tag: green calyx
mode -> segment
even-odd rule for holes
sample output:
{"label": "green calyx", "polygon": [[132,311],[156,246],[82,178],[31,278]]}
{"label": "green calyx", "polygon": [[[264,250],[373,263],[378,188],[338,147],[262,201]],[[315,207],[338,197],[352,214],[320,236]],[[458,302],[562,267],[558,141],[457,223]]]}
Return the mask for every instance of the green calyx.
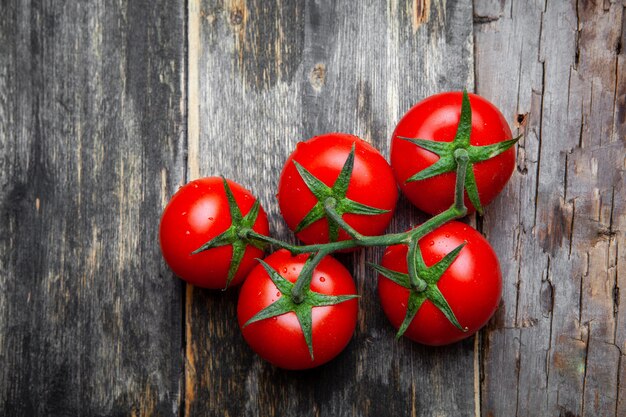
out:
{"label": "green calyx", "polygon": [[416,239],[411,239],[407,255],[408,274],[394,271],[376,264],[368,264],[382,275],[401,286],[409,289],[409,296],[405,318],[399,328],[396,337],[400,338],[405,332],[421,307],[426,300],[431,301],[457,329],[466,332],[467,328],[462,327],[448,303],[436,284],[445,272],[458,256],[466,243],[461,244],[445,256],[433,266],[427,267],[424,262],[419,245]]}
{"label": "green calyx", "polygon": [[319,220],[326,218],[328,223],[329,242],[335,242],[338,238],[340,227],[339,223],[332,218],[328,213],[328,203],[332,203],[332,209],[336,215],[340,217],[344,214],[348,213],[364,215],[376,215],[386,213],[389,211],[365,205],[352,200],[346,197],[354,164],[355,152],[355,145],[353,144],[352,148],[333,186],[329,187],[317,178],[295,160],[293,162],[298,172],[308,188],[318,201],[308,213],[302,219],[295,229],[295,233],[298,233],[307,227]]}
{"label": "green calyx", "polygon": [[299,322],[312,362],[314,358],[312,339],[312,309],[315,307],[335,305],[358,297],[358,295],[343,295],[333,296],[311,291],[310,286],[314,268],[324,255],[319,253],[308,258],[295,284],[282,277],[278,272],[260,258],[259,261],[266,271],[272,281],[278,289],[281,295],[275,302],[260,311],[246,322],[243,327],[258,321],[275,317],[291,312],[295,314]]}
{"label": "green calyx", "polygon": [[244,217],[225,178],[222,178],[227,199],[231,218],[231,226],[223,232],[192,252],[193,255],[214,248],[222,246],[232,245],[232,256],[227,278],[225,289],[230,285],[242,261],[246,248],[248,244],[263,250],[265,245],[258,240],[246,239],[247,231],[251,230],[255,223],[259,214],[260,208],[260,202],[256,200],[248,213]]}
{"label": "green calyx", "polygon": [[452,142],[441,142],[415,138],[397,137],[414,144],[439,156],[439,160],[432,165],[418,172],[404,182],[409,183],[427,179],[442,174],[456,171],[457,161],[455,157],[455,151],[462,149],[466,150],[469,160],[468,168],[466,172],[464,187],[469,199],[476,210],[482,215],[483,210],[472,165],[490,159],[504,152],[513,146],[521,136],[508,140],[485,146],[475,146],[470,144],[470,138],[472,123],[472,114],[469,95],[464,89],[462,101],[460,118],[455,137]]}

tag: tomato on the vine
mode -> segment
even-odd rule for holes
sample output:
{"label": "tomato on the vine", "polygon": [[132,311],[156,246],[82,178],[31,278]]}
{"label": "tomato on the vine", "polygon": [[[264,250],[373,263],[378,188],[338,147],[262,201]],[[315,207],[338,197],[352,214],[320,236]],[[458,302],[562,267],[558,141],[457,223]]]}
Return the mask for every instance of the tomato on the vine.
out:
{"label": "tomato on the vine", "polygon": [[[253,195],[237,183],[217,177],[208,177],[192,181],[180,188],[171,199],[163,213],[160,225],[160,242],[163,255],[167,263],[176,275],[191,284],[205,288],[216,289],[240,283],[255,265],[255,258],[263,257],[263,250],[239,239],[236,235],[234,226],[238,224],[247,225],[257,233],[269,235],[269,226],[266,214]],[[221,236],[221,246],[208,249],[198,253],[192,254],[208,242]],[[233,207],[229,203],[226,182],[234,198]],[[236,218],[239,214],[244,218],[239,221],[231,215],[234,209]]]}
{"label": "tomato on the vine", "polygon": [[[305,369],[315,367],[327,362],[339,354],[347,345],[355,329],[357,318],[357,300],[353,298],[357,292],[352,277],[346,268],[334,258],[327,256],[314,268],[310,284],[310,291],[324,306],[301,305],[308,311],[302,312],[304,319],[293,311],[245,324],[251,319],[272,304],[278,306],[277,302],[284,301],[287,305],[291,304],[289,292],[283,293],[272,280],[266,267],[277,273],[288,282],[285,286],[290,289],[299,276],[309,256],[308,254],[293,256],[286,250],[280,249],[264,259],[265,265],[259,265],[250,272],[240,291],[237,311],[238,319],[244,338],[254,351],[264,359],[276,366],[287,369]],[[303,330],[303,323],[299,320],[310,322],[311,351],[307,344]],[[344,301],[335,300],[341,296],[351,296]],[[327,305],[333,301],[337,304]],[[278,300],[282,297],[289,300]]]}
{"label": "tomato on the vine", "polygon": [[[461,114],[463,92],[447,92],[431,96],[414,105],[401,119],[392,135],[390,160],[395,177],[402,191],[417,208],[431,214],[437,214],[447,209],[453,202],[455,183],[454,163],[451,158],[446,167],[441,155],[453,151],[454,147],[442,147],[441,143],[453,142],[462,119]],[[477,152],[470,152],[470,165],[468,169],[467,180],[472,182],[478,194],[474,201],[485,205],[492,201],[502,190],[512,174],[515,162],[515,154],[511,131],[502,113],[491,103],[482,97],[474,94],[468,94],[471,110],[467,115],[472,119],[467,119],[468,126],[469,140],[465,148]],[[468,198],[469,188],[465,196],[465,204],[470,214],[476,208],[481,209]],[[423,175],[423,179],[416,180],[415,175],[429,168],[431,176]],[[422,139],[423,147],[406,139]],[[439,171],[432,167],[440,161]],[[498,144],[508,144],[494,151]],[[440,143],[428,144],[427,141]],[[491,145],[490,149],[481,148]]]}
{"label": "tomato on the vine", "polygon": [[349,235],[327,216],[324,204],[330,197],[336,202],[335,210],[347,224],[363,235],[378,235],[384,232],[393,215],[397,199],[397,188],[390,166],[380,153],[369,144],[356,136],[340,133],[328,133],[300,143],[285,163],[280,179],[278,197],[281,212],[289,228],[295,231],[297,237],[308,244],[349,239]]}
{"label": "tomato on the vine", "polygon": [[[429,298],[419,299],[419,292],[414,292],[416,303],[423,303],[417,308],[417,312],[404,332],[405,336],[417,342],[429,345],[444,345],[469,337],[482,327],[496,311],[501,296],[502,282],[499,264],[495,253],[485,238],[473,228],[465,224],[454,221],[442,226],[420,239],[419,244],[421,255],[426,266],[431,268],[456,249],[458,253],[452,263],[440,276],[435,284],[464,331],[457,328]],[[398,329],[406,318],[408,307],[411,303],[409,299],[412,290],[397,283],[380,273],[378,287],[379,296],[383,310],[393,325]],[[387,248],[382,260],[382,266],[388,270],[403,273],[407,273],[407,245],[395,245]]]}

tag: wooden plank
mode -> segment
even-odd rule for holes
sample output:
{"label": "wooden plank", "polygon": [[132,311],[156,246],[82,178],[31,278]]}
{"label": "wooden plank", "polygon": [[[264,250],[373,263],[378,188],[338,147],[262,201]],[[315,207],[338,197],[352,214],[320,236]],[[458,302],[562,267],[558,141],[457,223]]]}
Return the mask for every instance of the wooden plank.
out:
{"label": "wooden plank", "polygon": [[525,133],[518,150],[518,169],[504,196],[488,209],[484,223],[484,231],[497,250],[505,269],[504,304],[486,335],[482,395],[483,415],[504,416],[522,415],[605,416],[623,416],[625,393],[623,355],[626,351],[623,308],[624,292],[618,291],[624,280],[618,272],[624,264],[624,230],[626,223],[624,177],[626,85],[624,79],[624,5],[616,2],[539,1],[531,3],[506,2],[475,2],[474,14],[477,88],[479,93],[493,100],[509,118],[518,118],[520,132]]}
{"label": "wooden plank", "polygon": [[180,382],[182,370],[181,285],[162,262],[158,247],[158,217],[168,197],[184,179],[183,80],[184,3],[164,0],[104,2],[42,1],[1,1],[0,24],[0,358],[0,414],[7,416],[65,416],[178,415]]}
{"label": "wooden plank", "polygon": [[[278,212],[274,197],[281,165],[298,141],[328,131],[343,131],[360,135],[387,154],[389,137],[400,116],[416,101],[438,91],[473,86],[471,2],[467,1],[452,2],[434,1],[323,1],[289,2],[194,0],[189,4],[189,176],[225,174],[255,192],[270,215],[274,235],[287,239],[292,239]],[[225,415],[268,416],[272,415],[395,416],[467,416],[475,413],[474,340],[441,349],[429,349],[403,340],[397,343],[376,299],[375,274],[364,268],[364,260],[378,260],[383,250],[373,250],[339,258],[351,266],[361,294],[359,324],[353,341],[337,360],[319,369],[304,373],[284,372],[271,367],[254,356],[241,337],[235,321],[236,290],[215,293],[192,288],[187,290],[186,311],[187,353],[185,415]],[[393,230],[401,230],[421,219],[403,199]]]}

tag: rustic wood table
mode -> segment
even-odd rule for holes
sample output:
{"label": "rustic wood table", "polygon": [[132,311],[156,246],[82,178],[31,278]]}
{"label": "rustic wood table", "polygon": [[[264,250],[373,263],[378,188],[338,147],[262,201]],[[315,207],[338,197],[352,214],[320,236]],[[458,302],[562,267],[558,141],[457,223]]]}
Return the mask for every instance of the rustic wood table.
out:
{"label": "rustic wood table", "polygon": [[[626,3],[610,0],[473,1],[405,0],[374,1],[164,0],[72,1],[64,0],[1,0],[0,17],[0,416],[626,416],[626,172]],[[517,168],[508,186],[482,217],[469,219],[490,241],[500,257],[504,278],[503,299],[495,318],[475,337],[445,348],[430,348],[396,339],[376,299],[376,276],[364,263],[380,259],[382,248],[339,257],[354,272],[362,298],[356,334],[345,352],[330,364],[309,372],[284,372],[264,363],[245,345],[235,322],[236,290],[212,292],[186,286],[174,277],[161,258],[158,242],[158,217],[169,198],[187,179],[223,173],[252,190],[268,210],[274,235],[293,240],[281,218],[274,198],[280,166],[298,141],[326,131],[353,132],[388,154],[389,138],[396,122],[412,104],[435,92],[467,87],[495,102],[522,138],[517,147]],[[391,229],[401,230],[426,218],[402,199]]]}

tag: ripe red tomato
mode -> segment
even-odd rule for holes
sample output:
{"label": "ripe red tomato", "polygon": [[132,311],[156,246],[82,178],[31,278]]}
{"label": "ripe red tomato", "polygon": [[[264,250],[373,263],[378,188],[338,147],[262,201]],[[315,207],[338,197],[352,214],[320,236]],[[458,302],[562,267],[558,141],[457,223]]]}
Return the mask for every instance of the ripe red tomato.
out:
{"label": "ripe red tomato", "polygon": [[[453,202],[456,175],[453,171],[422,180],[406,183],[408,178],[437,162],[439,157],[435,154],[399,137],[416,138],[440,142],[452,142],[456,134],[461,112],[462,92],[447,92],[428,97],[414,106],[403,116],[392,135],[391,150],[391,164],[396,179],[402,191],[417,208],[431,214],[437,214],[449,208]],[[511,139],[511,131],[503,115],[494,105],[482,97],[474,94],[469,94],[472,113],[471,125],[470,144],[476,146],[484,146]],[[483,206],[491,202],[504,187],[513,172],[515,161],[515,150],[511,148],[496,156],[473,165],[479,197]],[[465,194],[465,204],[470,214],[475,209]]]}
{"label": "ripe red tomato", "polygon": [[[208,177],[192,181],[180,188],[172,198],[164,210],[160,225],[160,242],[163,255],[167,263],[176,275],[191,284],[201,287],[214,289],[225,288],[233,251],[232,245],[217,247],[192,255],[193,251],[228,229],[232,223],[228,202],[222,178]],[[242,260],[230,285],[235,285],[241,282],[247,274],[256,264],[255,259],[263,257],[263,251],[255,247],[248,245],[245,249]],[[250,211],[256,199],[250,192],[235,182],[227,180],[238,206],[244,216]],[[253,229],[257,232],[268,236],[269,230],[267,217],[261,206]]]}
{"label": "ripe red tomato", "polygon": [[[329,222],[323,215],[323,201],[319,200],[307,186],[296,166],[295,161],[317,178],[329,189],[335,185],[354,144],[355,148],[354,163],[347,192],[342,193],[346,199],[357,203],[357,208],[347,206],[342,217],[349,225],[364,235],[378,235],[384,232],[393,215],[397,199],[397,188],[390,166],[378,151],[368,143],[355,136],[341,133],[328,133],[299,143],[286,162],[280,177],[278,197],[281,212],[289,228],[296,231],[296,237],[308,244],[329,242]],[[300,230],[296,229],[316,205],[319,210],[316,221]],[[378,213],[356,214],[358,212],[366,212],[362,205],[378,210]],[[350,239],[344,230],[339,230],[337,240]],[[343,204],[338,201],[338,208]]]}
{"label": "ripe red tomato", "polygon": [[[457,329],[430,300],[424,301],[404,335],[417,342],[429,345],[444,345],[466,338],[473,334],[485,324],[497,309],[501,295],[502,283],[500,268],[496,255],[486,239],[470,226],[459,222],[450,222],[420,239],[419,244],[425,264],[429,267],[440,261],[444,256],[463,243],[467,242],[455,260],[443,274],[437,283],[438,288],[445,298],[461,326],[467,328],[467,333]],[[378,290],[383,310],[393,325],[398,329],[406,316],[409,294],[409,290],[379,274]],[[407,245],[395,245],[387,248],[382,260],[382,266],[391,270],[407,273]]]}
{"label": "ripe red tomato", "polygon": [[[238,302],[238,319],[244,338],[254,351],[264,359],[276,366],[287,369],[305,369],[318,366],[331,360],[345,348],[354,332],[357,319],[357,299],[351,299],[337,304],[312,308],[312,344],[314,357],[312,361],[298,318],[294,312],[254,322],[243,327],[247,321],[279,298],[288,296],[281,293],[271,279],[262,265],[258,265],[249,274],[241,289]],[[334,258],[327,256],[314,269],[310,287],[313,292],[329,295],[352,295],[357,293],[352,277],[346,268]],[[267,257],[264,261],[289,282],[295,282],[308,256],[307,254],[293,256],[285,249],[275,252]]]}

